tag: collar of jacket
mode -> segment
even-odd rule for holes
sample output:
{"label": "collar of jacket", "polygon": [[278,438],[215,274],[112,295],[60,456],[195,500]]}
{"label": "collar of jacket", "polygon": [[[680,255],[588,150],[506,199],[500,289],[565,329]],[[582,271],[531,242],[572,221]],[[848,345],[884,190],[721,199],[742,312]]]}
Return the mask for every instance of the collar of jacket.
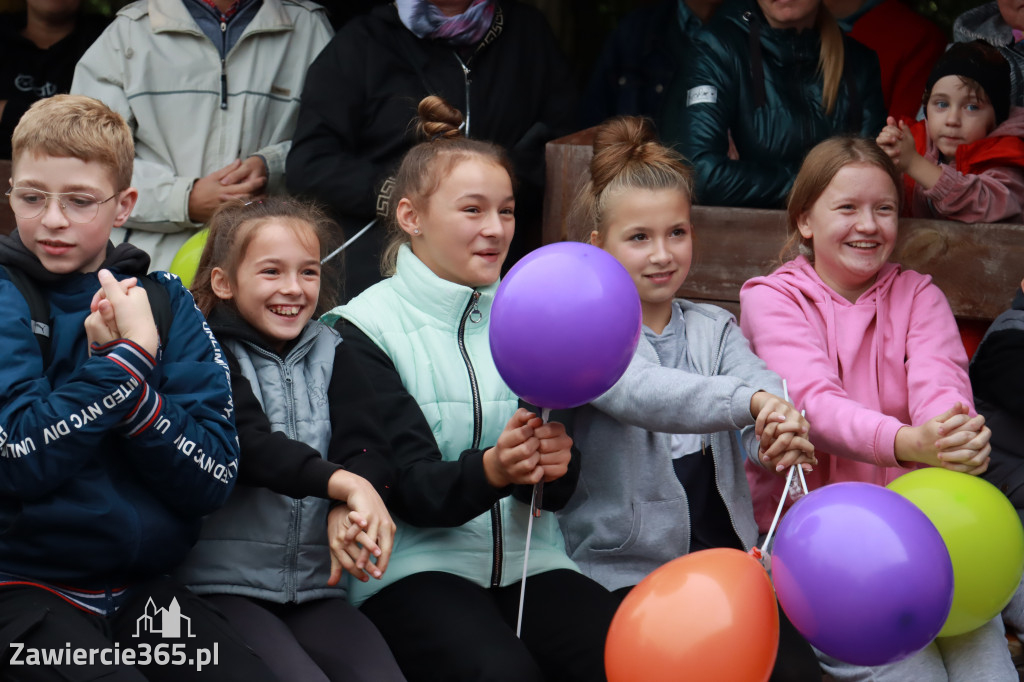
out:
{"label": "collar of jacket", "polygon": [[403,245],[399,251],[396,270],[392,284],[397,294],[423,313],[453,327],[458,326],[474,293],[478,293],[477,307],[486,320],[489,315],[491,306],[499,283],[475,289],[440,278],[416,256],[408,245]]}
{"label": "collar of jacket", "polygon": [[[148,0],[148,3],[132,3],[119,12],[136,20],[148,12],[151,28],[154,33],[171,32],[181,32],[198,35],[204,35],[181,0]],[[253,18],[240,37],[239,41],[251,33],[260,32],[290,31],[294,29],[294,23],[279,0],[262,0],[261,5]]]}

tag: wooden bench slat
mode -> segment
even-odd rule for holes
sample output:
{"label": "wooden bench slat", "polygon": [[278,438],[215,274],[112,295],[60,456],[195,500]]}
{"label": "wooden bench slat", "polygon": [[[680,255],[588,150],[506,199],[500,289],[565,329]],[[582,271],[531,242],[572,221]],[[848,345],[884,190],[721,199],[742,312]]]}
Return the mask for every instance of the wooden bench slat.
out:
{"label": "wooden bench slat", "polygon": [[[991,320],[1008,307],[1024,273],[1024,224],[970,224],[943,220],[902,219],[894,259],[905,267],[931,275],[950,301],[954,314],[960,319]],[[678,295],[689,299],[715,301],[730,310],[738,309],[738,291],[746,279],[771,272],[779,263],[779,252],[786,238],[785,211],[723,207],[694,206],[692,218],[695,229],[694,264]],[[546,148],[547,176],[543,233],[546,244],[580,234],[586,228],[571,223],[570,211],[576,194],[589,177],[594,127],[550,142]]]}

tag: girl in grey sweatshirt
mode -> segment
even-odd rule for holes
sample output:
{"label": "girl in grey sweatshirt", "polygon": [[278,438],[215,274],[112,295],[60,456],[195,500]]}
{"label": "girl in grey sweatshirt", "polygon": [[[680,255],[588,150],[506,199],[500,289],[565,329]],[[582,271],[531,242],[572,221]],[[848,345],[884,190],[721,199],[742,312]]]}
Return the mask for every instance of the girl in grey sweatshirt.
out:
{"label": "girl in grey sweatshirt", "polygon": [[[600,398],[576,410],[574,438],[583,452],[578,487],[559,517],[569,554],[586,574],[622,596],[660,565],[695,550],[718,547],[750,550],[758,539],[743,463],[748,454],[761,465],[782,472],[795,463],[808,468],[816,463],[805,418],[789,403],[778,396],[783,393],[782,380],[754,355],[730,313],[714,306],[696,304],[674,297],[688,272],[692,258],[691,175],[679,155],[657,143],[647,121],[624,116],[602,124],[595,139],[591,178],[576,202],[584,224],[593,226],[590,242],[614,255],[632,276],[642,303],[644,329],[636,354],[622,379]],[[812,649],[791,626],[783,622],[779,657],[771,679],[821,679]]]}

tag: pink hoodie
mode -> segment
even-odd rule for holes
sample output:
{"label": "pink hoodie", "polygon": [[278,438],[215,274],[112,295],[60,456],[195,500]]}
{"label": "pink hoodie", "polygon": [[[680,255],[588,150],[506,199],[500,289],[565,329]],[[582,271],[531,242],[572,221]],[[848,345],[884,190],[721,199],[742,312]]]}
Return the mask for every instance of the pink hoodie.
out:
{"label": "pink hoodie", "polygon": [[[767,276],[750,279],[741,289],[741,326],[755,353],[787,381],[790,399],[798,408],[805,409],[819,465],[806,479],[811,490],[832,482],[861,481],[884,485],[915,467],[903,467],[896,460],[894,450],[896,432],[904,425],[920,425],[961,402],[973,408],[973,398],[967,371],[967,357],[945,294],[926,276],[891,263],[884,265],[873,285],[852,304],[823,283],[806,258],[801,256]],[[783,490],[784,478],[747,462],[747,472],[758,526],[763,533],[769,527]]]}

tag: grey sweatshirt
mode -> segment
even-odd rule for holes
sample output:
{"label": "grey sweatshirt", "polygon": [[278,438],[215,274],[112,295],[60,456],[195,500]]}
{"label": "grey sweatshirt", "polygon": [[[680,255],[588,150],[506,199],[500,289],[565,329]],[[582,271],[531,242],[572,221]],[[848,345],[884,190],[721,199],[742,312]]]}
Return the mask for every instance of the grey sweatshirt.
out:
{"label": "grey sweatshirt", "polygon": [[755,463],[757,448],[749,400],[759,389],[782,395],[781,379],[754,355],[731,314],[718,307],[675,300],[671,321],[660,335],[645,327],[637,350],[624,376],[605,395],[575,411],[574,439],[582,452],[581,475],[575,494],[558,515],[569,553],[584,573],[611,590],[634,585],[664,563],[688,553],[690,546],[690,519],[686,493],[672,466],[672,433],[697,433],[712,448],[717,486],[730,514],[732,525],[746,549],[758,540],[750,494],[744,471],[746,452]]}

